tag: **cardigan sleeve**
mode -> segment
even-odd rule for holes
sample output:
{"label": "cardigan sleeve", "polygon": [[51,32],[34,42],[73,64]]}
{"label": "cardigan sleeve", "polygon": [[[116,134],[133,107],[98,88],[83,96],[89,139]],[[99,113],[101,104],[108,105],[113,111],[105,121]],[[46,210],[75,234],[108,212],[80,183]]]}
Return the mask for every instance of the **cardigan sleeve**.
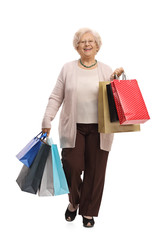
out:
{"label": "cardigan sleeve", "polygon": [[107,81],[111,81],[111,76],[113,73],[113,71],[111,67],[109,66],[107,66],[108,77]]}
{"label": "cardigan sleeve", "polygon": [[42,124],[42,128],[51,128],[51,121],[55,118],[56,114],[58,111],[63,101],[64,97],[64,79],[65,81],[64,72],[64,67],[63,67],[60,73],[56,83],[52,92],[49,98],[48,102],[43,119]]}
{"label": "cardigan sleeve", "polygon": [[101,64],[102,73],[104,81],[110,81],[111,80],[111,76],[113,72],[112,68],[108,65],[101,62],[100,64]]}

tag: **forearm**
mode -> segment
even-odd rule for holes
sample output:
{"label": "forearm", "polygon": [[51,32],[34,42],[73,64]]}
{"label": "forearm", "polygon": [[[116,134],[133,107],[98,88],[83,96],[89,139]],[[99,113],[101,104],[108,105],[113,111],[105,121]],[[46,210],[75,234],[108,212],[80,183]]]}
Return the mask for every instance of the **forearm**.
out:
{"label": "forearm", "polygon": [[63,79],[59,77],[53,90],[49,98],[49,99],[45,112],[42,123],[42,128],[51,128],[51,122],[55,117],[63,101],[64,97],[64,84]]}

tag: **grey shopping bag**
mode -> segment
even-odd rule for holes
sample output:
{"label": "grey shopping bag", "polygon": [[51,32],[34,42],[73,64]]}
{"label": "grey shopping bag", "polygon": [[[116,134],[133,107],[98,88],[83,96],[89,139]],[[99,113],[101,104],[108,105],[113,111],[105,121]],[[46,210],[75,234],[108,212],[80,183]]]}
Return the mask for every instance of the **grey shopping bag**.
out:
{"label": "grey shopping bag", "polygon": [[[46,161],[46,163],[43,174],[40,186],[38,193],[39,196],[52,196],[54,195],[53,180],[53,171],[52,158],[52,154],[50,149],[48,157]],[[49,144],[51,144],[50,141],[49,137],[47,140],[48,145]]]}

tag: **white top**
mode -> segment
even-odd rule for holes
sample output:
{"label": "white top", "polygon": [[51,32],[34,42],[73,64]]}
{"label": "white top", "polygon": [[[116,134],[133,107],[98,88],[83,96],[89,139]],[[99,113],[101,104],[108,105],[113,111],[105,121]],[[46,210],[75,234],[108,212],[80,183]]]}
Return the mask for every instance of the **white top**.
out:
{"label": "white top", "polygon": [[90,70],[83,69],[79,67],[78,66],[77,86],[77,123],[98,123],[98,97],[99,81],[97,68]]}

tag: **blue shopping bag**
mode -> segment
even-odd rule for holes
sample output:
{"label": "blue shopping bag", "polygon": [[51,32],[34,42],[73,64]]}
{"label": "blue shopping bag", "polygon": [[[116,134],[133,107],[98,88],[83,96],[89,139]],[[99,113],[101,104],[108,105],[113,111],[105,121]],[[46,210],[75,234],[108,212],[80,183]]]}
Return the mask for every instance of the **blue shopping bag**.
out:
{"label": "blue shopping bag", "polygon": [[54,145],[52,139],[51,146],[52,160],[53,172],[53,181],[54,195],[60,195],[69,193],[68,185],[67,182],[65,174],[63,168],[60,158],[57,146],[55,143]]}
{"label": "blue shopping bag", "polygon": [[36,156],[39,150],[42,143],[41,139],[42,141],[47,135],[47,133],[44,133],[44,134],[41,132],[29,142],[16,156],[22,163],[28,167],[30,167]]}

